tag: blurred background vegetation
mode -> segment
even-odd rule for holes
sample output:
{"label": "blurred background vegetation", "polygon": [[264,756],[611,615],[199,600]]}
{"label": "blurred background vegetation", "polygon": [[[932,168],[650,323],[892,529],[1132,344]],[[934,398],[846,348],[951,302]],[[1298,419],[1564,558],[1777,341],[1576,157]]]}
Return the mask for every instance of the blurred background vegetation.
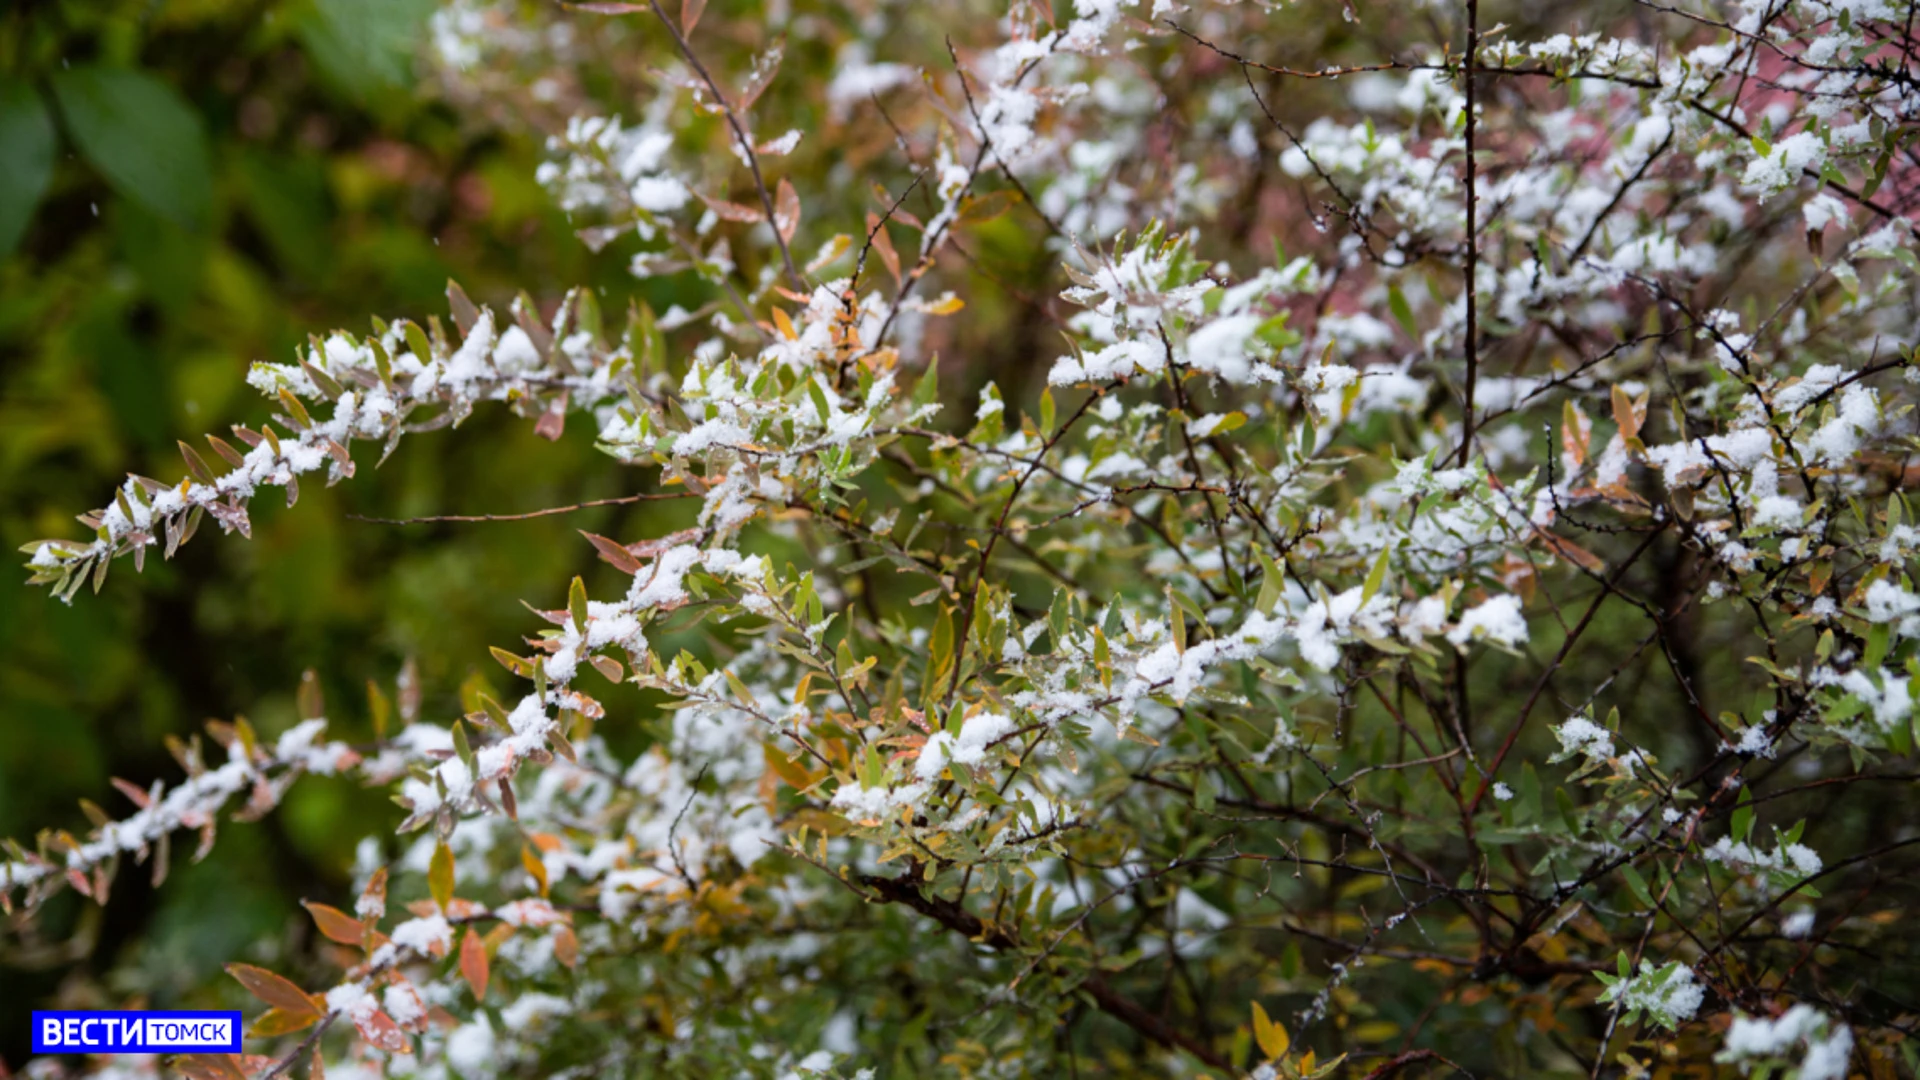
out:
{"label": "blurred background vegetation", "polygon": [[[455,274],[476,298],[502,305],[523,287],[549,308],[573,283],[603,286],[614,311],[637,289],[620,252],[589,253],[532,179],[544,140],[535,130],[465,115],[418,74],[432,0],[25,0],[0,13],[0,520],[9,549],[40,537],[77,535],[72,515],[97,504],[128,471],[173,480],[184,472],[175,441],[267,415],[242,378],[252,360],[286,361],[308,335],[343,326],[364,332],[371,314],[422,316],[445,311],[444,284]],[[619,465],[593,451],[591,424],[577,422],[551,445],[503,412],[482,413],[460,430],[413,441],[387,465],[333,491],[310,485],[295,509],[260,505],[252,543],[214,538],[147,564],[144,579],[60,606],[18,573],[0,574],[0,834],[28,843],[41,827],[84,828],[83,796],[121,817],[132,808],[107,782],[179,778],[162,740],[241,713],[269,734],[290,725],[302,667],[319,671],[337,732],[366,738],[365,680],[390,681],[406,656],[419,656],[429,709],[450,701],[473,661],[529,627],[516,598],[557,605],[541,592],[595,567],[574,529],[633,534],[675,525],[676,510],[606,509],[512,524],[386,526],[348,517],[526,510],[631,491]],[[298,785],[285,808],[258,825],[227,828],[205,864],[178,859],[166,888],[152,895],[144,869],[122,872],[106,909],[60,897],[37,926],[0,932],[0,1014],[12,1019],[31,1007],[100,1005],[142,997],[157,1005],[188,1004],[221,962],[298,935],[281,924],[305,919],[294,899],[347,888],[354,838],[368,834],[382,802],[320,778]],[[27,1024],[0,1023],[0,1059],[16,1067],[26,1058]]]}

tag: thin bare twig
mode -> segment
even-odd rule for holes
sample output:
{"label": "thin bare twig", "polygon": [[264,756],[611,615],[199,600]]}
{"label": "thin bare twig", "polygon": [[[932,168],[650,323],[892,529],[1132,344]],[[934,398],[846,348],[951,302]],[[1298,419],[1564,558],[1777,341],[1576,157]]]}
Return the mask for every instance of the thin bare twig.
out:
{"label": "thin bare twig", "polygon": [[349,514],[348,519],[370,523],[402,526],[431,523],[452,522],[466,523],[518,521],[573,512],[594,507],[635,504],[640,502],[678,500],[698,497],[692,492],[639,494],[601,499],[513,514],[441,515],[396,519]]}

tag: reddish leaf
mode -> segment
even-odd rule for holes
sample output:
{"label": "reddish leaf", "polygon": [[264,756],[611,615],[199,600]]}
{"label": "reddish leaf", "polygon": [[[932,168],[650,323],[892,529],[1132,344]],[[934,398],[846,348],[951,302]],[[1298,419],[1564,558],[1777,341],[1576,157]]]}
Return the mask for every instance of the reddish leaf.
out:
{"label": "reddish leaf", "polygon": [[582,535],[595,547],[601,558],[624,573],[635,574],[641,569],[642,563],[622,545],[615,541],[603,536],[581,531]]}
{"label": "reddish leaf", "polygon": [[691,36],[707,5],[707,0],[682,0],[680,19],[683,36]]}
{"label": "reddish leaf", "polygon": [[557,441],[563,435],[566,417],[565,408],[565,395],[540,416],[535,426],[535,434],[551,441]]}
{"label": "reddish leaf", "polygon": [[760,209],[696,193],[703,203],[719,217],[725,220],[746,223],[756,223],[764,219],[764,214]]}
{"label": "reddish leaf", "polygon": [[624,681],[625,675],[624,670],[618,661],[609,656],[599,655],[590,658],[590,663],[600,674],[611,682],[618,684]]}
{"label": "reddish leaf", "polygon": [[116,777],[111,779],[113,786],[124,794],[140,808],[145,809],[151,805],[151,799],[147,792],[122,779]]}
{"label": "reddish leaf", "polygon": [[754,60],[753,68],[736,104],[737,111],[746,113],[770,85],[778,71],[784,55],[784,40],[776,40],[769,48]]}
{"label": "reddish leaf", "polygon": [[562,925],[554,934],[554,956],[567,968],[572,969],[578,963],[578,941],[571,927]]}
{"label": "reddish leaf", "polygon": [[613,0],[586,0],[586,2],[570,3],[565,5],[573,9],[592,13],[609,15],[646,14],[650,9],[644,4],[617,2]]}
{"label": "reddish leaf", "polygon": [[469,334],[478,320],[479,312],[461,286],[450,278],[447,285],[447,294],[451,313],[456,325],[463,337]]}
{"label": "reddish leaf", "polygon": [[376,1010],[362,1020],[356,1021],[356,1026],[363,1039],[376,1048],[395,1053],[405,1053],[411,1049],[405,1034],[385,1011]]}

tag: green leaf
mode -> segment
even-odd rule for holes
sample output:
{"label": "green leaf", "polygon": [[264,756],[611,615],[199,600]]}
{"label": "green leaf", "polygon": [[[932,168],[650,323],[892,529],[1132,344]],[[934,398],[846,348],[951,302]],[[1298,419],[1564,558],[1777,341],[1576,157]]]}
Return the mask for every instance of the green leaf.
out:
{"label": "green leaf", "polygon": [[1388,285],[1388,297],[1390,312],[1408,337],[1416,341],[1420,339],[1418,327],[1408,301],[1397,285]]}
{"label": "green leaf", "polygon": [[1043,437],[1052,434],[1056,417],[1056,406],[1050,390],[1044,390],[1040,400],[1040,432]]}
{"label": "green leaf", "polygon": [[1744,842],[1749,838],[1754,822],[1755,815],[1751,805],[1752,796],[1750,787],[1743,786],[1739,793],[1736,807],[1731,816],[1731,830],[1736,842]]}
{"label": "green leaf", "polygon": [[927,684],[925,690],[925,704],[930,707],[939,700],[948,673],[954,660],[955,634],[951,610],[943,608],[932,629],[929,642]]}
{"label": "green leaf", "polygon": [[583,635],[587,632],[589,617],[588,597],[582,577],[577,576],[572,579],[569,592],[569,611],[575,630]]}
{"label": "green leaf", "polygon": [[321,276],[336,249],[330,235],[328,183],[323,161],[310,161],[303,158],[273,156],[251,148],[235,157],[231,170],[240,182],[242,203],[250,220],[256,225],[279,262],[304,275]]}
{"label": "green leaf", "polygon": [[7,163],[0,171],[0,257],[10,254],[26,230],[34,209],[50,182],[56,151],[56,132],[42,100],[29,84],[0,81],[0,161]]}
{"label": "green leaf", "polygon": [[437,5],[431,0],[314,0],[294,8],[298,13],[295,26],[306,51],[326,79],[354,98],[377,105],[383,98],[375,93],[386,88],[406,85],[422,25]]}
{"label": "green leaf", "polygon": [[190,230],[205,229],[211,222],[213,178],[207,137],[202,119],[182,96],[169,85],[139,70],[89,65],[56,73],[51,83],[65,124],[79,149],[121,195]]}
{"label": "green leaf", "polygon": [[832,411],[830,404],[818,379],[809,379],[808,384],[808,389],[812,402],[818,413],[821,422],[824,426],[830,422]]}
{"label": "green leaf", "polygon": [[474,756],[466,730],[464,720],[456,719],[451,728],[453,748],[459,760],[471,770],[473,768]]}
{"label": "green leaf", "polygon": [[1372,599],[1378,592],[1385,580],[1391,547],[1385,547],[1381,552],[1364,583],[1363,589],[1362,606]]}
{"label": "green leaf", "polygon": [[1183,610],[1172,600],[1173,594],[1170,589],[1168,593],[1169,603],[1169,616],[1173,640],[1178,653],[1183,654],[1187,651],[1187,635]]}
{"label": "green leaf", "polygon": [[1880,623],[1872,626],[1867,632],[1865,654],[1863,658],[1863,666],[1870,669],[1878,668],[1886,657],[1891,646],[1891,623]]}
{"label": "green leaf", "polygon": [[937,356],[930,361],[920,378],[916,381],[912,395],[912,402],[916,408],[934,403],[938,400],[937,366],[938,361]]}
{"label": "green leaf", "polygon": [[1283,576],[1278,566],[1264,548],[1256,545],[1254,552],[1263,570],[1262,585],[1256,601],[1256,608],[1262,616],[1270,618],[1283,594],[1284,584]]}
{"label": "green leaf", "polygon": [[1650,908],[1655,906],[1652,895],[1644,878],[1630,865],[1624,865],[1621,870],[1630,890],[1643,906]]}

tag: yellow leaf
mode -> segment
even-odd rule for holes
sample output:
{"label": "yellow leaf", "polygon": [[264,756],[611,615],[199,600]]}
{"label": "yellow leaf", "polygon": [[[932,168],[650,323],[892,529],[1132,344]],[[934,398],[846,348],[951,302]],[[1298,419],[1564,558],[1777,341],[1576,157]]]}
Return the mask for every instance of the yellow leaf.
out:
{"label": "yellow leaf", "polygon": [[1271,1020],[1261,1004],[1257,1001],[1252,1003],[1252,1010],[1255,1038],[1262,1050],[1271,1061],[1283,1058],[1290,1046],[1290,1038],[1284,1026]]}
{"label": "yellow leaf", "polygon": [[446,843],[440,842],[436,846],[431,859],[428,878],[430,892],[437,906],[444,910],[452,899],[455,885],[455,870],[453,856]]}
{"label": "yellow leaf", "polygon": [[807,770],[768,743],[764,746],[764,754],[766,762],[776,775],[794,789],[803,791],[812,786],[813,781]]}
{"label": "yellow leaf", "polygon": [[303,1030],[319,1020],[318,1012],[292,1012],[276,1007],[261,1015],[250,1028],[248,1034],[253,1037],[273,1037]]}
{"label": "yellow leaf", "polygon": [[549,895],[549,880],[544,862],[528,845],[523,845],[521,852],[522,866],[536,882],[540,894],[543,898]]}

